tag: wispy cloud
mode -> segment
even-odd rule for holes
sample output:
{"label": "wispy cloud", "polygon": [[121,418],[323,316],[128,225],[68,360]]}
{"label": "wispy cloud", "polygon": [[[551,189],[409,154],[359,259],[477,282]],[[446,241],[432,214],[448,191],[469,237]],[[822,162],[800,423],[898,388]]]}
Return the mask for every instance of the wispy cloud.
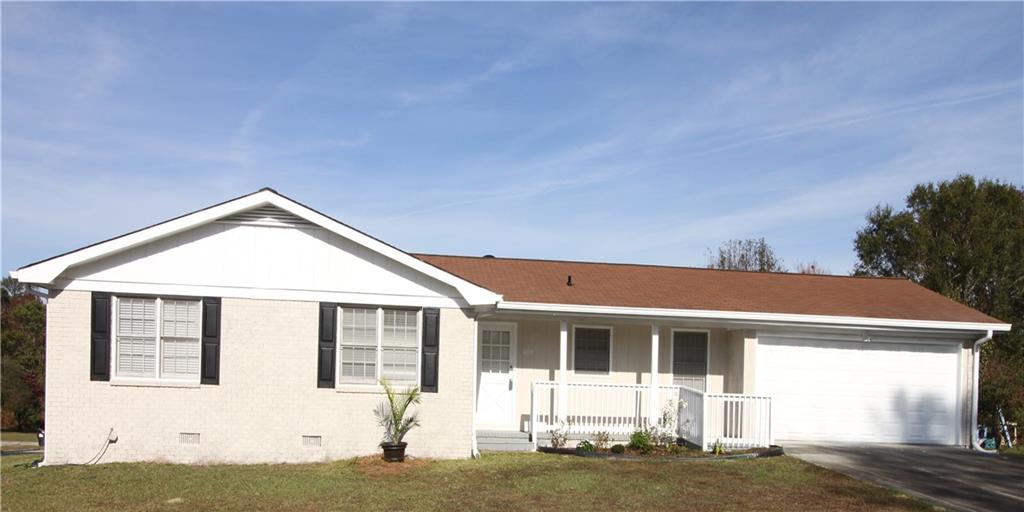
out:
{"label": "wispy cloud", "polygon": [[965,89],[961,88],[940,91],[919,99],[862,106],[852,109],[842,106],[813,118],[796,120],[785,124],[769,126],[757,131],[747,130],[731,135],[719,136],[712,140],[710,147],[684,155],[688,157],[725,151],[811,132],[819,132],[887,118],[976,102],[1008,95],[1020,95],[1023,81],[1012,81],[993,84],[986,84]]}
{"label": "wispy cloud", "polygon": [[89,97],[104,91],[109,84],[125,69],[125,61],[123,44],[112,32],[100,26],[95,26],[89,32],[89,55],[79,78],[80,88],[77,94],[81,97]]}
{"label": "wispy cloud", "polygon": [[437,204],[408,211],[391,217],[386,220],[395,220],[458,207],[484,203],[495,205],[500,205],[507,201],[523,199],[551,194],[556,192],[587,187],[627,177],[635,172],[635,170],[614,170],[612,171],[601,171],[560,179],[535,181],[523,180],[527,182],[496,189],[485,189],[464,191],[457,194],[462,198],[445,200]]}
{"label": "wispy cloud", "polygon": [[418,89],[399,92],[396,96],[402,104],[408,106],[423,103],[445,100],[464,94],[472,89],[497,78],[502,75],[517,71],[526,67],[523,62],[513,59],[501,59],[494,62],[484,71],[455,79],[433,86],[429,86]]}

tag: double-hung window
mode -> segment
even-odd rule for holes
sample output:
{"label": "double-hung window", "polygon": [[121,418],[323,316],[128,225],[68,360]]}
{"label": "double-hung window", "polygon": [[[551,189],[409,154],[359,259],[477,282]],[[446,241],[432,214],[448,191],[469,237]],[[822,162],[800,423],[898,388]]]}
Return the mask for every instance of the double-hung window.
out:
{"label": "double-hung window", "polygon": [[342,307],[339,340],[339,384],[374,384],[381,379],[386,379],[394,383],[412,385],[418,382],[420,353],[419,312],[414,310],[356,307]]}
{"label": "double-hung window", "polygon": [[573,339],[573,351],[574,371],[581,372],[606,374],[610,372],[611,362],[612,332],[610,328],[600,327],[582,327],[576,326],[574,330]]}
{"label": "double-hung window", "polygon": [[114,354],[115,376],[120,378],[189,381],[199,381],[201,346],[201,306],[200,301],[187,299],[168,299],[148,297],[115,297],[114,320],[115,325]]}
{"label": "double-hung window", "polygon": [[708,348],[708,332],[674,331],[672,339],[672,359],[673,383],[704,391],[706,387]]}

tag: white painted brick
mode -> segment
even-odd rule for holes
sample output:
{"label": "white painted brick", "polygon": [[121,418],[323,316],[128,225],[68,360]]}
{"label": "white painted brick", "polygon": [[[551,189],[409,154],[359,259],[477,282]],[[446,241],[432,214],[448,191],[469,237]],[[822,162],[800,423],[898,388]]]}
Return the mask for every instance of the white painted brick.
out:
{"label": "white painted brick", "polygon": [[[46,464],[81,463],[91,459],[103,445],[108,431],[113,428],[120,439],[109,447],[102,461],[231,462],[235,463],[294,462],[327,460],[378,453],[381,432],[372,412],[383,396],[377,393],[350,393],[316,388],[318,304],[311,302],[223,298],[220,385],[192,388],[130,387],[89,381],[90,293],[64,290],[53,295],[47,306]],[[426,393],[419,408],[422,425],[407,436],[409,455],[439,458],[463,458],[471,456],[474,320],[460,309],[441,309],[441,324],[439,393]],[[178,432],[200,432],[200,445],[178,445]],[[320,435],[324,439],[322,448],[302,447],[301,435]]]}

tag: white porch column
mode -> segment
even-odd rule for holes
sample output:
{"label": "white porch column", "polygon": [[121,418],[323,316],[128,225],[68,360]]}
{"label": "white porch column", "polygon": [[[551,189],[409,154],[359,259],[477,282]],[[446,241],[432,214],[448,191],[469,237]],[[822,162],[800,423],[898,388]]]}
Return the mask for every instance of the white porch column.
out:
{"label": "white porch column", "polygon": [[649,405],[649,425],[652,426],[656,425],[660,415],[659,406],[660,402],[658,398],[659,371],[659,326],[656,324],[651,324],[651,374],[649,396],[650,396]]}
{"label": "white porch column", "polygon": [[558,420],[564,420],[567,416],[567,397],[568,393],[567,384],[567,364],[568,342],[568,330],[567,321],[563,320],[560,323],[559,356],[559,376],[558,399]]}

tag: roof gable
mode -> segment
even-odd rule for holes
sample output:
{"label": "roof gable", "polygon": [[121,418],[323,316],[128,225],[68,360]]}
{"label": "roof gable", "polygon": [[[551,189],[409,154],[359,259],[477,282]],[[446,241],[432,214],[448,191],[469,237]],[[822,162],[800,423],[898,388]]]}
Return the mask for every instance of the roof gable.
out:
{"label": "roof gable", "polygon": [[493,304],[501,300],[499,295],[416,258],[394,247],[290,199],[270,189],[262,190],[234,199],[111,239],[23,267],[12,274],[23,282],[44,285],[51,285],[73,267],[81,266],[161,240],[166,239],[214,222],[256,225],[280,225],[292,227],[313,226],[321,228],[345,241],[370,253],[376,254],[396,264],[450,286],[470,305]]}

